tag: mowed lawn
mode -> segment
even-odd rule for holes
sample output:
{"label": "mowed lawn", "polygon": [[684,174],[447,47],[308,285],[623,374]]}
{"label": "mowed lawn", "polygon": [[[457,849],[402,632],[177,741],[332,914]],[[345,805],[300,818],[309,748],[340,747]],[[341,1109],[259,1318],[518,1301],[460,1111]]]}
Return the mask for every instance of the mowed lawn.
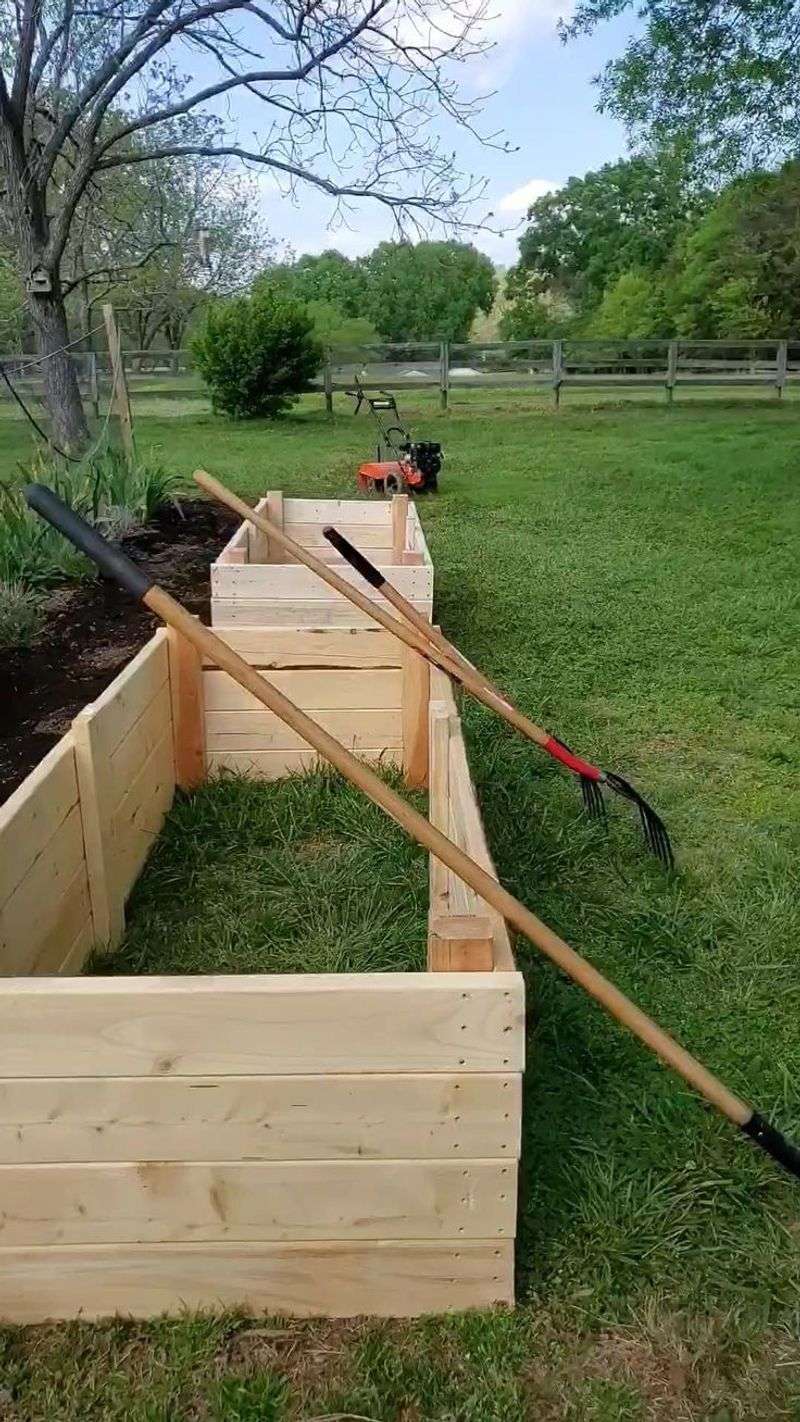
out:
{"label": "mowed lawn", "polygon": [[[586,401],[560,412],[501,391],[465,401],[443,416],[431,401],[406,402],[418,434],[444,440],[448,456],[440,495],[421,506],[436,569],[437,618],[467,653],[570,745],[634,781],[656,805],[672,832],[678,864],[671,879],[647,858],[625,805],[611,804],[608,832],[583,820],[574,781],[479,707],[463,705],[471,759],[494,856],[504,883],[742,1094],[800,1138],[800,610],[800,410],[763,401],[592,409]],[[0,1419],[4,1421],[259,1422],[357,1417],[382,1422],[615,1422],[800,1418],[800,1188],[700,1103],[523,941],[517,953],[528,980],[529,1042],[516,1311],[402,1324],[269,1322],[232,1318],[0,1331]],[[370,452],[371,428],[342,409],[331,423],[313,400],[280,425],[230,425],[202,411],[156,416],[141,402],[138,444],[187,474],[199,462],[247,496],[275,487],[294,495],[355,495],[354,465]],[[23,427],[0,423],[0,478],[25,451]],[[374,905],[374,887],[362,875],[359,889]],[[340,865],[330,885],[342,893]]]}

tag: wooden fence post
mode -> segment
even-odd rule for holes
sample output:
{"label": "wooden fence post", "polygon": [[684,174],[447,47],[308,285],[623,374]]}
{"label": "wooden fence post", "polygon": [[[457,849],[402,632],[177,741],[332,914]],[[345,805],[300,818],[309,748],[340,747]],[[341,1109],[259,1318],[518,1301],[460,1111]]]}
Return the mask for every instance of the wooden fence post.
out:
{"label": "wooden fence post", "polygon": [[776,394],[778,399],[782,399],[787,380],[788,370],[788,340],[779,340],[776,357]]}
{"label": "wooden fence post", "polygon": [[564,377],[563,348],[563,342],[560,338],[553,341],[553,375],[552,379],[553,387],[554,404],[557,409],[560,405],[560,395]]}
{"label": "wooden fence post", "polygon": [[399,565],[403,564],[403,555],[406,549],[407,533],[407,524],[409,505],[409,497],[406,493],[393,496],[391,508],[392,518],[392,563]]}
{"label": "wooden fence post", "polygon": [[333,385],[332,352],[330,346],[326,351],[323,377],[326,412],[331,416],[334,410],[333,401]]}
{"label": "wooden fence post", "polygon": [[678,361],[678,341],[673,339],[669,342],[668,349],[668,357],[666,383],[665,383],[667,403],[673,404],[675,386],[677,381]]}
{"label": "wooden fence post", "polygon": [[185,791],[190,791],[204,782],[206,777],[205,728],[202,661],[198,650],[184,637],[170,626],[168,634],[169,675],[172,712],[173,749],[176,786]]}
{"label": "wooden fence post", "polygon": [[100,412],[98,368],[98,363],[97,354],[94,350],[89,353],[89,379],[90,397],[95,418],[99,418]]}
{"label": "wooden fence post", "polygon": [[125,929],[124,898],[117,883],[112,825],[114,794],[110,759],[101,742],[98,733],[99,722],[92,706],[87,706],[72,722],[80,807],[95,941],[112,950],[119,944]]}
{"label": "wooden fence post", "polygon": [[107,303],[102,307],[111,366],[112,382],[112,400],[118,417],[123,444],[129,462],[133,462],[135,455],[133,432],[133,420],[124,368],[120,339],[112,305]]}
{"label": "wooden fence post", "polygon": [[447,410],[449,401],[450,375],[450,348],[448,342],[442,342],[440,348],[440,406],[442,410]]}

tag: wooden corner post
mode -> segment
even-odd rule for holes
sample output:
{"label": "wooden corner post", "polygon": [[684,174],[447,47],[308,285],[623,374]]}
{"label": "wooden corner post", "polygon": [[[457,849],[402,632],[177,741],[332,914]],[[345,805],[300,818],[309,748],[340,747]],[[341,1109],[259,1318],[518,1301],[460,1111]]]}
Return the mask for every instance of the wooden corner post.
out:
{"label": "wooden corner post", "polygon": [[402,646],[402,709],[401,713],[404,775],[406,784],[411,787],[420,788],[428,785],[430,664],[420,654],[408,647]]}
{"label": "wooden corner post", "polygon": [[205,726],[202,659],[195,646],[171,626],[168,631],[169,672],[172,713],[173,747],[176,786],[185,791],[195,789],[206,780]]}

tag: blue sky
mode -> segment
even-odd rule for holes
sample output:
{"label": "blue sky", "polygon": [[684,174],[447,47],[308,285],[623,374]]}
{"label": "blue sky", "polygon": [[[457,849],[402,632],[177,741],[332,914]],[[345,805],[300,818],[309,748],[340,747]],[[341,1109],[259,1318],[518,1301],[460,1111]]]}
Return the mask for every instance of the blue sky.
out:
{"label": "blue sky", "polygon": [[[506,154],[487,149],[462,132],[452,134],[459,163],[466,169],[488,177],[487,205],[497,213],[494,225],[512,229],[523,219],[530,199],[570,177],[626,154],[626,135],[621,125],[596,111],[596,91],[591,81],[606,59],[620,53],[634,21],[609,23],[593,36],[564,45],[557,36],[556,21],[568,9],[564,0],[493,0],[492,34],[497,38],[496,49],[467,68],[468,92],[496,90],[484,109],[484,131],[503,130],[520,151]],[[333,245],[353,257],[369,250],[379,241],[392,235],[392,218],[376,204],[364,203],[349,214],[347,226],[330,227],[332,202],[305,187],[294,201],[280,194],[266,175],[261,181],[264,216],[272,236],[289,243],[296,253],[320,251]],[[509,264],[516,258],[516,234],[510,230],[503,236],[477,232],[471,239],[497,262]]]}

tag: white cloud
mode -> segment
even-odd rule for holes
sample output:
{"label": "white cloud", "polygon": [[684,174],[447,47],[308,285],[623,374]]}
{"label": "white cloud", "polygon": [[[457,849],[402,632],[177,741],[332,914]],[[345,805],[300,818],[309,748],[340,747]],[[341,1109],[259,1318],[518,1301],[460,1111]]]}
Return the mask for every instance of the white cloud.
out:
{"label": "white cloud", "polygon": [[506,213],[525,213],[535,200],[556,189],[558,185],[555,181],[539,178],[534,178],[503,196],[495,203],[496,211]]}

